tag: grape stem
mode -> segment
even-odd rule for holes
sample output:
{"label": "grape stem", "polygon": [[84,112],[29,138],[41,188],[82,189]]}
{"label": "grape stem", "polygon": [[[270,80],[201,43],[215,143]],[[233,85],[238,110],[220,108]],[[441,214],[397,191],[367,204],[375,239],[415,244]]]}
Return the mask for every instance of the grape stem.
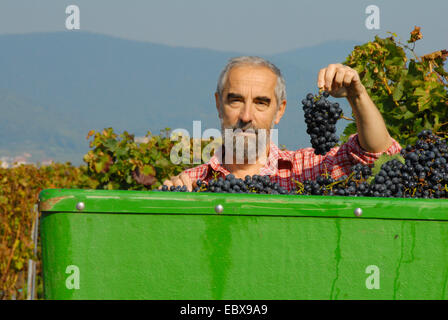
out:
{"label": "grape stem", "polygon": [[298,194],[302,194],[304,190],[304,186],[300,181],[293,179],[292,179],[295,184],[296,184],[297,188],[297,192]]}
{"label": "grape stem", "polygon": [[336,181],[332,183],[327,186],[326,185],[327,190],[331,189],[334,185],[341,183],[342,183],[344,182],[346,186],[346,184],[349,180],[355,173],[356,172],[352,172],[346,179],[338,181]]}
{"label": "grape stem", "polygon": [[213,176],[213,178],[216,182],[220,173],[218,171],[214,171],[212,172]]}
{"label": "grape stem", "polygon": [[328,172],[327,167],[327,166],[324,162],[325,174],[324,172],[323,176],[328,179],[330,175]]}
{"label": "grape stem", "polygon": [[340,118],[343,119],[350,121],[356,121],[353,119],[349,118],[342,115],[341,116]]}

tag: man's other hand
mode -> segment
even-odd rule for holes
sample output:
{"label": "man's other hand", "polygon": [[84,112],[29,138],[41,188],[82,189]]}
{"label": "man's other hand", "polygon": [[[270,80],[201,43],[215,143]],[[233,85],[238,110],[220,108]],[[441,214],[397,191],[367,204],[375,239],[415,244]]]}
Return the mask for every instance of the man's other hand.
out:
{"label": "man's other hand", "polygon": [[[176,187],[179,186],[186,186],[188,191],[191,192],[195,186],[188,175],[189,174],[183,173],[179,174],[181,175],[174,176],[169,179],[164,181],[162,185],[166,185],[169,189],[172,186]],[[157,189],[161,190],[163,186],[161,186]]]}
{"label": "man's other hand", "polygon": [[331,64],[324,68],[319,71],[317,84],[319,88],[324,90],[334,97],[338,98],[341,97],[357,97],[365,92],[365,88],[361,82],[358,73],[353,69],[347,66],[340,64]]}

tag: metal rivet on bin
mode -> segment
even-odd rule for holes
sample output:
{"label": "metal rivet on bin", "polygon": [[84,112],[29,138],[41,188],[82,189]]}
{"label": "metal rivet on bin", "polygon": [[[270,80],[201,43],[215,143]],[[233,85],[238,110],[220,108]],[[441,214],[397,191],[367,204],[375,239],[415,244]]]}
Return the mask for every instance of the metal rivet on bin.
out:
{"label": "metal rivet on bin", "polygon": [[85,206],[86,205],[82,202],[78,202],[76,205],[76,209],[79,210],[84,210]]}
{"label": "metal rivet on bin", "polygon": [[215,212],[219,214],[222,213],[224,208],[223,207],[221,204],[219,204],[215,206]]}
{"label": "metal rivet on bin", "polygon": [[360,208],[356,208],[354,211],[354,215],[358,217],[362,215],[362,209]]}

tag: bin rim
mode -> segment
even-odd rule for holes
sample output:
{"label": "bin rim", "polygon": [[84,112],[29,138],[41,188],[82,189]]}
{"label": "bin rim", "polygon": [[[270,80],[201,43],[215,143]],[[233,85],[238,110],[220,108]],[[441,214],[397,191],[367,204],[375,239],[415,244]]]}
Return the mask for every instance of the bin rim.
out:
{"label": "bin rim", "polygon": [[[112,213],[135,214],[191,214],[269,216],[302,217],[341,217],[359,219],[369,218],[384,219],[441,220],[448,220],[448,203],[446,199],[383,198],[365,197],[317,196],[281,195],[208,193],[119,190],[66,189],[45,189],[39,193],[39,211],[46,213],[68,212],[75,213]],[[354,212],[356,208],[362,208],[362,216],[355,216]],[[223,207],[223,211],[219,214],[214,209],[220,203]],[[82,202],[83,206],[76,206]]]}

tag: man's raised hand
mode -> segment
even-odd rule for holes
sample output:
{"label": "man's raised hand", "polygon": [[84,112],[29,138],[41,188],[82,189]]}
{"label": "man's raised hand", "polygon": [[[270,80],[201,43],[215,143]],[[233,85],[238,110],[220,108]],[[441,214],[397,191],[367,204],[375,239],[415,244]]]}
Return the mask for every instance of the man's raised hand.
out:
{"label": "man's raised hand", "polygon": [[360,95],[365,92],[365,88],[361,82],[358,73],[353,69],[347,66],[340,64],[331,64],[324,68],[319,71],[317,84],[319,88],[329,92],[332,96],[337,98],[342,97],[356,97]]}

